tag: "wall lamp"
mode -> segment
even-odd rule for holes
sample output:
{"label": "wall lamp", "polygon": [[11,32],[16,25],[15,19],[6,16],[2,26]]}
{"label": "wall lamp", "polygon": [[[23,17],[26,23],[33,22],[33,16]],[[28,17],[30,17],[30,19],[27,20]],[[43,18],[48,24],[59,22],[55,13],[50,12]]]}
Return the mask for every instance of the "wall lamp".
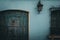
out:
{"label": "wall lamp", "polygon": [[42,5],[40,0],[39,0],[37,6],[37,10],[40,14],[40,11],[42,11],[43,5]]}

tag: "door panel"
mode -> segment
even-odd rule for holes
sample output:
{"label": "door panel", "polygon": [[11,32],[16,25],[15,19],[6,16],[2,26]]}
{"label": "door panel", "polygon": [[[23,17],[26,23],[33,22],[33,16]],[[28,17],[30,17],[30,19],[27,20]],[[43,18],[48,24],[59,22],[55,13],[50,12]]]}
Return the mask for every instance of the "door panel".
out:
{"label": "door panel", "polygon": [[[2,15],[0,19],[2,20],[4,19],[5,26],[3,23],[4,27],[3,26],[0,26],[0,27],[3,27],[4,29],[7,31],[3,32],[3,34],[2,34],[4,39],[2,39],[2,37],[0,37],[1,40],[28,40],[28,13],[25,12],[20,12],[20,11],[6,11],[6,12],[2,12],[3,14],[0,13]],[[2,30],[4,31],[2,28],[1,29],[0,31],[2,31]],[[1,34],[2,32],[0,32]],[[3,17],[3,18],[2,17]],[[2,23],[2,22],[1,22]],[[5,27],[5,28],[4,28]],[[3,35],[4,34],[4,35]],[[4,37],[5,36],[5,37]]]}

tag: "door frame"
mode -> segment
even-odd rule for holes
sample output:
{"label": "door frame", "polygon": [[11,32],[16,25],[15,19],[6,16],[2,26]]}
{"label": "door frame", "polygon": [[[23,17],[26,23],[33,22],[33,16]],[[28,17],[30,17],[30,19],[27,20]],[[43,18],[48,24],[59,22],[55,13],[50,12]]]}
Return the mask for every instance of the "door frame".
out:
{"label": "door frame", "polygon": [[7,9],[9,10],[4,10],[0,11],[0,14],[8,11],[8,12],[11,11],[15,11],[27,13],[28,23],[28,40],[29,40],[29,11],[21,10],[11,9]]}

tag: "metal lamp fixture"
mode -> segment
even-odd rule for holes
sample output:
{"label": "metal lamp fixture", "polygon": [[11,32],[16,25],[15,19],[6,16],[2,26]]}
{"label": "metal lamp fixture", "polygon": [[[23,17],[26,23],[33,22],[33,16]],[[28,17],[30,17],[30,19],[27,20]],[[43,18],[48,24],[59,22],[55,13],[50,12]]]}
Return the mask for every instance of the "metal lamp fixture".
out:
{"label": "metal lamp fixture", "polygon": [[40,1],[40,0],[39,1],[37,5],[37,10],[38,12],[42,11],[43,6]]}

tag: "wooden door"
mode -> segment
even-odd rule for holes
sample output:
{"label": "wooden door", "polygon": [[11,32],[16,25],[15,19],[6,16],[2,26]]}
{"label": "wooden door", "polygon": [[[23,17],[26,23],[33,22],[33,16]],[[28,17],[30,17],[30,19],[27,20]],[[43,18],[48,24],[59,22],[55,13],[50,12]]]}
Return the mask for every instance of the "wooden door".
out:
{"label": "wooden door", "polygon": [[[4,18],[4,23],[5,23],[4,27],[2,26],[5,29],[5,32],[3,32],[3,34],[2,33],[3,37],[1,38],[1,40],[3,39],[3,40],[28,40],[28,12],[25,12],[25,11],[16,11],[16,10],[14,11],[13,10],[10,10],[9,11],[7,10],[8,11],[0,12],[3,13],[2,15],[3,15],[3,18]],[[2,16],[1,17],[2,17]],[[4,27],[5,27],[5,28]],[[4,30],[3,31],[4,31]],[[4,34],[4,35],[3,34]]]}

